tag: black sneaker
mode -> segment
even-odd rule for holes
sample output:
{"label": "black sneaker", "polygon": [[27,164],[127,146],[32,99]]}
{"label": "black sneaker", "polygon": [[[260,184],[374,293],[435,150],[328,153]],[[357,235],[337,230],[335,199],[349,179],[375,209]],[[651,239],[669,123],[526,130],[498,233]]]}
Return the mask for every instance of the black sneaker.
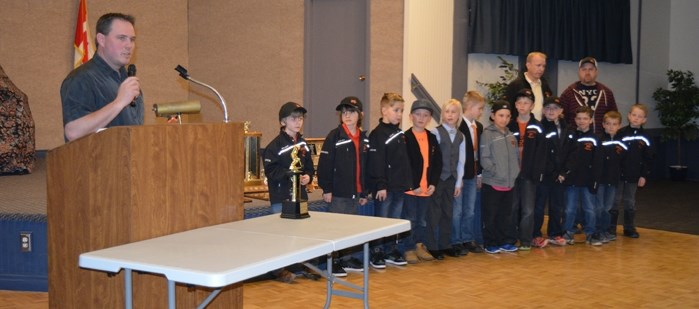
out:
{"label": "black sneaker", "polygon": [[342,260],[341,259],[340,264],[345,271],[348,272],[362,272],[364,271],[363,264],[361,261],[355,258],[351,258],[348,260]]}
{"label": "black sneaker", "polygon": [[347,275],[347,274],[344,269],[340,266],[340,263],[336,260],[334,260],[333,263],[332,268],[332,272],[333,276],[338,277],[346,277]]}
{"label": "black sneaker", "polygon": [[385,263],[386,263],[399,266],[403,266],[407,265],[407,261],[403,258],[402,254],[396,250],[393,250],[393,251],[386,255],[384,258]]}
{"label": "black sneaker", "polygon": [[436,259],[438,260],[442,260],[444,259],[444,255],[442,251],[440,250],[428,250],[431,255]]}
{"label": "black sneaker", "polygon": [[632,238],[639,238],[640,236],[638,232],[634,229],[632,230],[624,230],[623,233],[624,236]]}
{"label": "black sneaker", "polygon": [[482,247],[477,244],[473,241],[469,242],[467,242],[463,244],[463,247],[472,253],[483,253],[484,251]]}
{"label": "black sneaker", "polygon": [[382,252],[373,252],[370,259],[370,264],[373,268],[378,269],[385,269],[386,265],[385,266],[384,255]]}

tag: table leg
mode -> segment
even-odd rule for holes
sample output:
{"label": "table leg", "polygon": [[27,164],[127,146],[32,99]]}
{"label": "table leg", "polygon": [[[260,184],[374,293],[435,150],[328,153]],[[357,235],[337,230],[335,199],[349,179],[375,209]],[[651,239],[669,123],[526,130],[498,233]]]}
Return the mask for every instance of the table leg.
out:
{"label": "table leg", "polygon": [[369,308],[369,300],[368,296],[369,280],[369,242],[363,244],[363,258],[364,256],[363,265],[363,285],[362,289],[364,305],[364,308],[367,309]]}
{"label": "table leg", "polygon": [[175,281],[169,280],[168,281],[168,308],[171,309],[175,309],[176,307],[175,287]]}
{"label": "table leg", "polygon": [[125,308],[128,309],[132,309],[132,270],[130,269],[125,269],[124,277],[125,279]]}
{"label": "table leg", "polygon": [[332,299],[333,289],[333,284],[334,276],[332,272],[332,264],[333,262],[332,257],[332,253],[327,255],[327,264],[326,266],[327,270],[326,285],[327,292],[326,298],[326,302],[324,306],[325,309],[328,309],[330,305]]}

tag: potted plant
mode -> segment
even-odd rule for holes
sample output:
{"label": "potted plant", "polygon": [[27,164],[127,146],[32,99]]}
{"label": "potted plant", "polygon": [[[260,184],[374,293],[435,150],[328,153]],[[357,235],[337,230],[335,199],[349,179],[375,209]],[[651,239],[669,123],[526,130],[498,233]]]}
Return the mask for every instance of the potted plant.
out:
{"label": "potted plant", "polygon": [[509,83],[518,77],[519,71],[515,68],[513,63],[511,63],[505,59],[500,56],[496,56],[500,61],[500,65],[497,67],[503,70],[503,74],[499,76],[498,81],[494,82],[487,82],[475,81],[478,86],[486,88],[487,92],[485,98],[487,103],[491,105],[497,100],[501,99],[504,94],[505,90]]}
{"label": "potted plant", "polygon": [[682,180],[686,177],[687,167],[682,160],[682,156],[681,145],[683,140],[693,141],[699,137],[699,127],[696,121],[699,116],[699,87],[696,85],[693,72],[689,71],[673,70],[668,70],[667,75],[671,89],[657,88],[653,94],[653,99],[657,101],[655,110],[659,112],[659,119],[664,128],[661,137],[663,141],[672,140],[676,140],[677,144],[676,165],[669,166],[672,180]]}

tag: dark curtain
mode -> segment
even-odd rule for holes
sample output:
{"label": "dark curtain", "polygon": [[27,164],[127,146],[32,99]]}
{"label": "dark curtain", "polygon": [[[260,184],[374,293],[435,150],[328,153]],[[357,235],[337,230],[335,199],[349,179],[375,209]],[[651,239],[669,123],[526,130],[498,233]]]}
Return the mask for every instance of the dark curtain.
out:
{"label": "dark curtain", "polygon": [[586,56],[594,56],[598,61],[633,64],[630,33],[630,0],[468,0],[469,19],[468,30],[468,53],[484,53],[526,56],[530,51],[543,51],[550,59],[577,61]]}

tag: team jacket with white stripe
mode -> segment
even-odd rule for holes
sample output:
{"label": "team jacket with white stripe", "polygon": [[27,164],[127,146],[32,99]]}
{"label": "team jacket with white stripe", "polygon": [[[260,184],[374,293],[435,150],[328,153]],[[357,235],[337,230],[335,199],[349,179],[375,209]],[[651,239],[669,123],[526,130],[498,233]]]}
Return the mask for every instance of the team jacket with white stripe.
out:
{"label": "team jacket with white stripe", "polygon": [[523,141],[523,149],[520,168],[520,172],[518,176],[538,183],[542,181],[544,176],[546,160],[545,159],[546,141],[542,126],[531,113],[523,138],[520,134],[519,127],[516,119],[512,119],[508,125],[509,130],[513,133],[518,143]]}
{"label": "team jacket with white stripe", "polygon": [[613,137],[606,133],[603,133],[599,139],[601,141],[602,159],[602,164],[600,184],[607,184],[614,185],[618,184],[621,174],[621,166],[623,158],[626,155],[627,147],[621,140],[618,133]]}
{"label": "team jacket with white stripe", "polygon": [[341,124],[340,126],[329,133],[324,141],[319,158],[318,169],[318,185],[322,188],[324,193],[332,193],[333,196],[347,198],[366,197],[368,193],[365,180],[366,161],[369,145],[369,140],[365,132],[361,132],[359,139],[359,157],[360,169],[359,176],[362,192],[357,192],[356,182],[357,176],[357,166],[356,149],[353,141],[347,134]]}
{"label": "team jacket with white stripe", "polygon": [[408,157],[404,132],[396,125],[383,123],[381,118],[379,123],[375,129],[369,135],[370,144],[367,167],[367,184],[374,195],[378,190],[398,191],[402,192],[413,189],[411,183],[412,175]]}
{"label": "team jacket with white stripe", "polygon": [[541,159],[546,161],[544,176],[544,180],[548,182],[555,182],[564,165],[562,154],[566,146],[567,139],[567,135],[570,131],[564,119],[559,119],[560,133],[558,133],[559,127],[552,121],[546,119],[542,119],[541,123],[544,130],[544,135],[546,139],[546,145],[545,156]]}
{"label": "team jacket with white stripe", "polygon": [[640,177],[648,178],[651,172],[652,165],[654,158],[654,152],[651,146],[651,138],[645,133],[643,128],[634,128],[627,126],[618,131],[617,135],[628,148],[626,156],[622,161],[621,180],[629,182],[637,182]]}
{"label": "team jacket with white stripe", "polygon": [[565,178],[564,185],[583,187],[587,187],[591,189],[596,189],[600,177],[601,167],[601,157],[602,151],[599,151],[600,142],[591,129],[586,132],[577,130],[568,134],[565,148],[563,154],[564,167],[561,173]]}
{"label": "team jacket with white stripe", "polygon": [[[309,149],[301,134],[299,133],[295,142],[285,131],[281,131],[279,135],[268,144],[264,151],[264,159],[263,163],[267,179],[270,199],[271,204],[280,203],[290,198],[292,185],[289,167],[292,161],[291,155],[294,144],[299,146],[298,156],[303,166],[303,174],[310,176],[312,181],[314,173],[314,168],[313,163]],[[301,199],[307,199],[307,195],[306,190],[301,190]]]}

